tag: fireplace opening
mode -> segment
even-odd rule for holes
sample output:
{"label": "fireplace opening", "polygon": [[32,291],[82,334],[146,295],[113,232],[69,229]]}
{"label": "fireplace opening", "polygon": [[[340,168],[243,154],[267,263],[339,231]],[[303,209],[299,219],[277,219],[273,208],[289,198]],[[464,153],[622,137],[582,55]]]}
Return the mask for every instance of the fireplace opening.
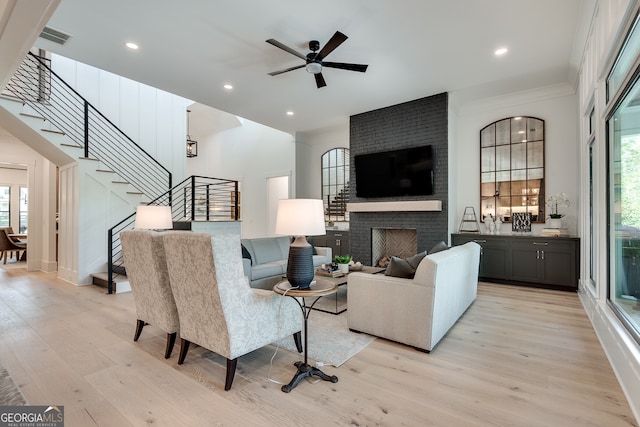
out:
{"label": "fireplace opening", "polygon": [[371,228],[372,238],[372,248],[371,252],[372,256],[372,262],[374,266],[383,267],[387,266],[392,256],[403,258],[407,258],[417,253],[417,230],[408,228]]}

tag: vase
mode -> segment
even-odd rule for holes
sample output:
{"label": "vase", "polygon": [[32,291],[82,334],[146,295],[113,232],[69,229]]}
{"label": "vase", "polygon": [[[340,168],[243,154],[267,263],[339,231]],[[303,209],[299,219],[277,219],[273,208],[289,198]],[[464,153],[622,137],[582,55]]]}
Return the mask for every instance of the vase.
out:
{"label": "vase", "polygon": [[549,228],[555,228],[559,229],[562,228],[562,219],[560,218],[550,218],[549,221]]}
{"label": "vase", "polygon": [[338,266],[341,272],[345,274],[347,274],[349,271],[349,264],[338,264]]}

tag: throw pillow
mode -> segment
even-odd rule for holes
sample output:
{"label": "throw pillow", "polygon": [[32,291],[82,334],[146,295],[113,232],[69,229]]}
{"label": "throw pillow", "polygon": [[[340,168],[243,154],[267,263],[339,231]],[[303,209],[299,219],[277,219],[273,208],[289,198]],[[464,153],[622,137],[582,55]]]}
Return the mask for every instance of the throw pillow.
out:
{"label": "throw pillow", "polygon": [[404,259],[397,257],[393,256],[390,261],[385,272],[385,275],[394,277],[405,278],[413,278],[415,273],[415,269]]}
{"label": "throw pillow", "polygon": [[428,254],[432,254],[449,249],[449,248],[445,242],[442,241],[438,243],[428,252]]}
{"label": "throw pillow", "polygon": [[424,251],[405,259],[414,270],[418,268],[418,266],[422,260],[427,254],[427,253],[428,252]]}
{"label": "throw pillow", "polygon": [[249,252],[244,245],[241,244],[242,256],[242,258],[250,259],[251,265],[253,265],[253,261],[251,256]]}

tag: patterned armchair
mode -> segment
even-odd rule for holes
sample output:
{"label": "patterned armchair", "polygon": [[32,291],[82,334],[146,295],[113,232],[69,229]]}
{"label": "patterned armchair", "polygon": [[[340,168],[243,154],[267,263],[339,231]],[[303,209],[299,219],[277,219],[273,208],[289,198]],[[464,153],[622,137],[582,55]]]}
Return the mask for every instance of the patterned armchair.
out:
{"label": "patterned armchair", "polygon": [[162,233],[144,230],[128,230],[120,233],[125,268],[132,290],[135,302],[137,317],[137,325],[134,337],[134,341],[138,340],[143,328],[147,324],[151,324],[166,332],[167,336],[165,355],[166,359],[170,357],[179,327],[178,313],[169,282],[162,240]]}
{"label": "patterned armchair", "polygon": [[223,235],[213,236],[202,233],[167,233],[163,237],[169,275],[180,319],[181,350],[178,363],[183,364],[191,342],[217,353],[227,359],[225,390],[231,389],[238,357],[276,341],[288,335],[293,335],[298,351],[302,351],[300,339],[302,324],[300,309],[292,298],[281,296],[269,290],[251,288],[243,271],[240,238],[236,235]]}

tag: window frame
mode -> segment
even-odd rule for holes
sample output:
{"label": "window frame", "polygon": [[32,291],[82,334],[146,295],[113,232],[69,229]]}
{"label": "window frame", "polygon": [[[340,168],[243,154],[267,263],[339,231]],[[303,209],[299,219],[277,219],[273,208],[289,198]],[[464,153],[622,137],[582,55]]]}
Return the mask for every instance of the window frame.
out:
{"label": "window frame", "polygon": [[[349,213],[346,209],[346,204],[349,200],[350,160],[350,152],[349,148],[341,147],[336,147],[326,151],[321,156],[321,192],[325,214],[325,219],[327,222],[338,221],[349,221]],[[338,196],[342,196],[342,202],[337,204],[338,214],[334,214],[334,211],[330,205],[332,200],[336,200]]]}
{"label": "window frame", "polygon": [[11,225],[11,185],[0,185],[0,191],[4,191],[2,189],[6,188],[8,192],[8,207],[7,211],[2,210],[0,213],[5,212],[6,212],[7,217],[7,221],[8,221],[6,225],[1,223],[0,222],[0,227],[10,227]]}
{"label": "window frame", "polygon": [[[630,235],[626,238],[628,245],[623,246],[626,234],[618,233],[615,227],[618,225],[617,216],[622,214],[622,206],[615,203],[622,199],[623,165],[623,154],[616,156],[617,150],[622,150],[622,135],[618,138],[612,125],[616,119],[621,107],[627,108],[627,97],[633,94],[637,96],[640,91],[640,48],[636,49],[631,59],[627,56],[625,60],[629,65],[624,73],[619,73],[618,67],[621,57],[629,52],[624,50],[629,46],[629,39],[640,36],[640,14],[636,14],[606,78],[607,88],[606,98],[607,104],[605,120],[606,150],[606,230],[607,276],[606,297],[607,305],[613,312],[633,338],[640,344],[640,322],[632,318],[623,307],[622,301],[627,299],[623,297],[624,285],[628,285],[625,291],[630,292],[627,279],[631,272],[625,264],[625,249],[632,251],[637,248],[631,244],[633,240]],[[610,90],[610,82],[614,72],[619,80],[619,84],[614,91]],[[640,304],[640,298],[636,297],[636,305]]]}

